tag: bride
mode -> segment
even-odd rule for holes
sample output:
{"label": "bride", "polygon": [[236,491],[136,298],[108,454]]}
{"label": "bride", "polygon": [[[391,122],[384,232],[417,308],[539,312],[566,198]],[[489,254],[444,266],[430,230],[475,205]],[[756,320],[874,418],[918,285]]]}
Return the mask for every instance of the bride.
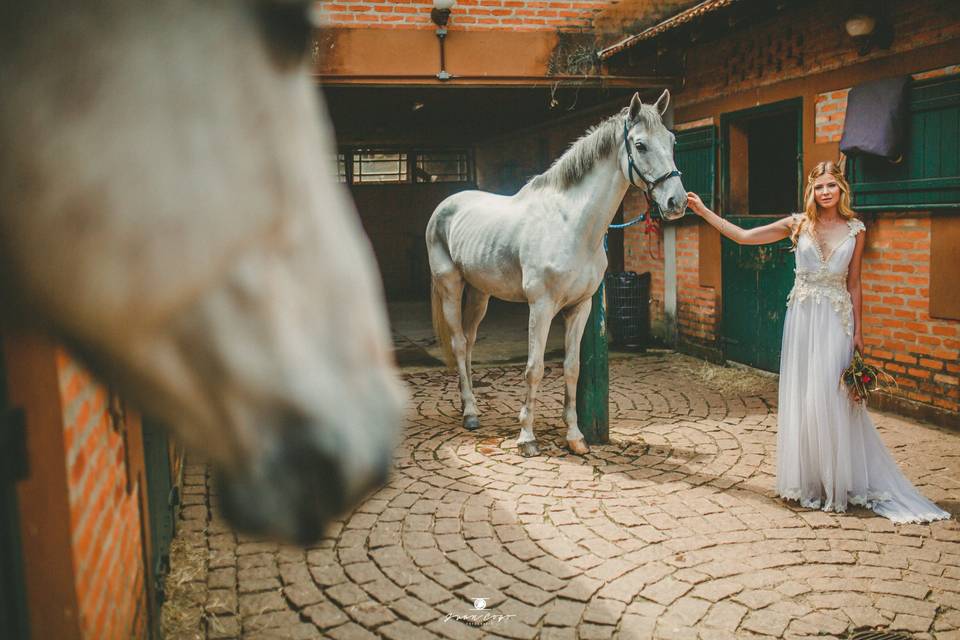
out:
{"label": "bride", "polygon": [[798,502],[805,507],[844,513],[849,503],[862,505],[895,522],[927,522],[951,517],[921,494],[903,475],[884,446],[860,398],[849,396],[838,381],[856,349],[863,353],[861,301],[861,261],[864,245],[864,226],[850,207],[849,186],[835,162],[821,162],[810,172],[804,195],[805,212],[747,231],[708,210],[696,193],[688,193],[688,206],[729,239],[740,244],[760,245],[791,238],[796,254],[795,284],[788,298],[781,357],[778,420],[777,495]]}

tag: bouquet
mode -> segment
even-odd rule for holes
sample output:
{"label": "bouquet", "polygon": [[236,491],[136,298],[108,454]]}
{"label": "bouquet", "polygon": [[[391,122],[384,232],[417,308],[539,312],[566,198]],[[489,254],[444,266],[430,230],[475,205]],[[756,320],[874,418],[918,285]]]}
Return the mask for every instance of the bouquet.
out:
{"label": "bouquet", "polygon": [[896,380],[890,375],[880,369],[865,363],[859,350],[855,350],[850,365],[846,368],[841,376],[840,383],[841,387],[846,387],[848,391],[856,400],[861,401],[865,400],[871,392],[897,387]]}

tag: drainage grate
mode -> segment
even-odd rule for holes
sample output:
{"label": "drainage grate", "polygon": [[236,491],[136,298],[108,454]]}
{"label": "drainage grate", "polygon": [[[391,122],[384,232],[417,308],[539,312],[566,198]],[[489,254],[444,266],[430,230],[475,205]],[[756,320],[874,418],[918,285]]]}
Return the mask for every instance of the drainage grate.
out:
{"label": "drainage grate", "polygon": [[869,630],[857,632],[850,636],[849,640],[914,640],[913,636],[897,632],[893,632],[876,630]]}

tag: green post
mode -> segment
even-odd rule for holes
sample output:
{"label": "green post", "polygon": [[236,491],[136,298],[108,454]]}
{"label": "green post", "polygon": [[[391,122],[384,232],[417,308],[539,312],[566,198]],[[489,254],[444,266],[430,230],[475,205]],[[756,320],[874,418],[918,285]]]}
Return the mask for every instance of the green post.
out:
{"label": "green post", "polygon": [[578,418],[578,425],[588,444],[599,444],[609,442],[609,380],[607,339],[604,308],[604,287],[602,282],[592,299],[592,307],[580,345],[580,369],[577,387],[576,407]]}

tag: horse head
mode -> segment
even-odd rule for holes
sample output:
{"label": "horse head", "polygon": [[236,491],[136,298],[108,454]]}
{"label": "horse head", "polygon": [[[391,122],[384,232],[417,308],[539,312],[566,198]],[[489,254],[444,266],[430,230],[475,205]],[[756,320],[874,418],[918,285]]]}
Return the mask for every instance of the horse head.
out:
{"label": "horse head", "polygon": [[644,105],[636,92],[633,97],[624,117],[623,145],[620,164],[624,175],[631,183],[645,191],[651,203],[657,205],[665,219],[672,220],[682,217],[686,208],[686,193],[674,160],[674,149],[675,137],[664,125],[661,118],[669,105],[670,93],[666,89],[653,105]]}
{"label": "horse head", "polygon": [[373,256],[347,191],[335,181],[333,136],[309,70],[308,2],[194,2],[130,3],[123,0],[103,0],[97,3],[9,3],[0,12],[0,140],[7,158],[0,169],[0,297],[3,314],[23,326],[41,328],[65,343],[98,373],[213,464],[226,517],[243,530],[304,543],[320,537],[325,520],[357,502],[389,472],[403,398],[393,362],[382,292]]}

